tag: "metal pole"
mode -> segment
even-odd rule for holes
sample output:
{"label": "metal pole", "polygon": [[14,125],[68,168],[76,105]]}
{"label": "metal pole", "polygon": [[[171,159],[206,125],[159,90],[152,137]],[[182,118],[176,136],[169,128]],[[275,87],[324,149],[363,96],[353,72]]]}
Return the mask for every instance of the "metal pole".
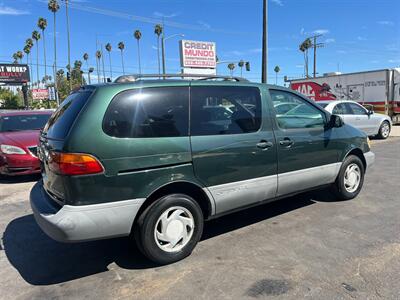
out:
{"label": "metal pole", "polygon": [[262,45],[262,83],[267,83],[267,76],[268,62],[267,64],[268,58],[268,34],[267,30],[268,30],[267,26],[268,12],[268,2],[267,0],[263,0],[263,24]]}
{"label": "metal pole", "polygon": [[103,44],[99,44],[101,45],[101,51],[100,49],[101,53],[102,67],[103,71],[102,69],[103,75],[103,80],[104,84],[106,81],[105,70],[104,61],[103,48]]}
{"label": "metal pole", "polygon": [[[70,53],[70,34],[69,23],[68,6],[68,1],[70,0],[65,0],[66,8],[66,14],[67,30],[68,48],[68,63],[69,69],[68,71],[70,74],[71,77],[71,70]],[[72,90],[72,83],[71,79],[69,81],[69,86],[71,92]]]}

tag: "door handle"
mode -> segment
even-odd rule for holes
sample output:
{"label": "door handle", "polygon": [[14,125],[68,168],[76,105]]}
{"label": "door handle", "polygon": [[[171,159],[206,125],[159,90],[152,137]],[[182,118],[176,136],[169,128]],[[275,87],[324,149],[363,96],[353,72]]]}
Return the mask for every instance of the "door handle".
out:
{"label": "door handle", "polygon": [[265,140],[261,140],[260,142],[256,144],[257,147],[261,149],[267,149],[273,146],[273,143],[271,142],[269,142]]}
{"label": "door handle", "polygon": [[284,139],[279,141],[279,143],[281,146],[288,147],[292,146],[294,142],[288,138],[284,138]]}

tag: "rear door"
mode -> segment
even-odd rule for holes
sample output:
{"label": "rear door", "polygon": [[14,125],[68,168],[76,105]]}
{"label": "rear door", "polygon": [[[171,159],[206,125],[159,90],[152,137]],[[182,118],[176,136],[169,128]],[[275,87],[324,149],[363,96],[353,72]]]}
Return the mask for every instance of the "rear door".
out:
{"label": "rear door", "polygon": [[316,104],[308,101],[298,95],[285,90],[275,89],[270,89],[269,91],[272,102],[291,102],[297,104],[297,107],[293,108],[285,113],[276,114],[275,132],[278,146],[278,196],[284,195],[333,182],[339,169],[337,145],[332,137],[332,130],[326,130],[327,118],[325,112]]}
{"label": "rear door", "polygon": [[[276,147],[270,119],[267,115],[266,103],[262,100],[265,95],[257,86],[231,85],[206,85],[199,82],[193,82],[191,88],[190,130],[193,164],[196,177],[206,186],[215,200],[217,213],[225,212],[239,207],[249,205],[270,198],[275,197],[277,188],[277,158]],[[214,113],[221,110],[225,113]]]}
{"label": "rear door", "polygon": [[365,108],[358,104],[349,102],[345,104],[348,106],[352,113],[352,115],[355,121],[354,122],[355,127],[359,128],[360,129],[366,133],[366,134],[371,135],[377,132],[377,130],[375,130],[376,126],[373,119],[372,121],[369,114],[368,116],[367,110]]}

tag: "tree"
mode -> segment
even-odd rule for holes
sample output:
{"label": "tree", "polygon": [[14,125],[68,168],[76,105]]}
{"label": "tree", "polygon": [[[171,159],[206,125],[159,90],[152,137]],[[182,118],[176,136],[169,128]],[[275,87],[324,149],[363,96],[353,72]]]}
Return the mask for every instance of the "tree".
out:
{"label": "tree", "polygon": [[99,50],[97,51],[96,52],[96,56],[97,70],[97,74],[98,84],[100,81],[100,64],[101,66],[100,61],[102,54],[101,56],[101,51]]}
{"label": "tree", "polygon": [[32,39],[35,40],[37,48],[36,62],[37,80],[39,83],[39,45],[38,41],[40,40],[41,36],[39,32],[35,30],[32,33]]}
{"label": "tree", "polygon": [[0,87],[0,107],[3,109],[17,109],[22,107],[23,106],[21,97],[11,92],[10,90],[6,89]]}
{"label": "tree", "polygon": [[109,64],[110,76],[111,81],[112,79],[112,71],[111,56],[112,45],[109,43],[108,42],[105,46],[106,51],[107,50],[109,58]]}
{"label": "tree", "polygon": [[[56,34],[56,14],[60,7],[57,1],[58,0],[49,0],[48,3],[48,8],[53,14],[53,32],[54,52],[54,56],[53,71],[54,76],[56,75],[57,65],[57,53]],[[58,99],[58,98],[57,89],[58,91],[57,85],[57,81],[55,77],[55,89],[56,99]]]}
{"label": "tree", "polygon": [[122,41],[118,43],[118,47],[121,52],[121,58],[122,66],[123,74],[125,74],[124,63],[124,57],[123,52],[125,48],[125,45]]}
{"label": "tree", "polygon": [[16,51],[14,54],[13,52],[12,58],[14,59],[13,63],[16,64],[18,64],[18,57]]}
{"label": "tree", "polygon": [[312,42],[310,38],[308,38],[299,46],[299,50],[304,53],[305,67],[305,73],[307,78],[309,77],[308,74],[308,49],[312,47]]}
{"label": "tree", "polygon": [[42,30],[43,44],[44,62],[44,69],[45,77],[47,80],[47,69],[46,54],[45,37],[45,32],[44,32],[47,26],[47,20],[44,18],[40,17],[38,21],[38,27]]}
{"label": "tree", "polygon": [[245,64],[243,60],[240,60],[238,64],[238,66],[239,66],[241,70],[240,69],[241,73],[240,72],[241,76],[242,78],[242,72],[244,65]]}
{"label": "tree", "polygon": [[[88,61],[89,57],[88,53],[84,53],[83,58],[85,60],[88,71],[88,75],[89,73],[89,68]],[[89,83],[90,85],[90,81],[89,79]]]}
{"label": "tree", "polygon": [[280,71],[280,67],[279,66],[275,66],[274,71],[276,74],[276,78],[275,83],[277,86],[277,78],[278,74]]}
{"label": "tree", "polygon": [[142,36],[141,32],[138,30],[137,29],[134,33],[134,36],[137,41],[138,51],[138,58],[139,70],[139,74],[141,74],[141,66],[140,49],[140,40]]}
{"label": "tree", "polygon": [[233,76],[233,72],[235,68],[235,64],[233,63],[229,63],[228,66],[227,66],[230,71],[230,75]]}
{"label": "tree", "polygon": [[157,50],[158,68],[158,73],[161,74],[160,57],[160,35],[162,34],[163,30],[162,25],[160,24],[156,24],[155,27],[154,32],[157,36]]}

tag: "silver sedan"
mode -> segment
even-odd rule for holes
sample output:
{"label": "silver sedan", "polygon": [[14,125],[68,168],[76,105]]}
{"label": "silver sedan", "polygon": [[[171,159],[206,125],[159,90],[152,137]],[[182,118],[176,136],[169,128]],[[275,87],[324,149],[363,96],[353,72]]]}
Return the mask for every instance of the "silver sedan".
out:
{"label": "silver sedan", "polygon": [[339,101],[319,101],[316,103],[324,108],[324,109],[333,114],[338,115],[343,119],[345,123],[349,124],[365,132],[369,136],[377,136],[380,138],[385,139],[389,137],[392,125],[391,120],[389,116],[383,114],[375,113],[372,111],[368,110],[358,103],[353,101],[347,100],[343,100]]}

